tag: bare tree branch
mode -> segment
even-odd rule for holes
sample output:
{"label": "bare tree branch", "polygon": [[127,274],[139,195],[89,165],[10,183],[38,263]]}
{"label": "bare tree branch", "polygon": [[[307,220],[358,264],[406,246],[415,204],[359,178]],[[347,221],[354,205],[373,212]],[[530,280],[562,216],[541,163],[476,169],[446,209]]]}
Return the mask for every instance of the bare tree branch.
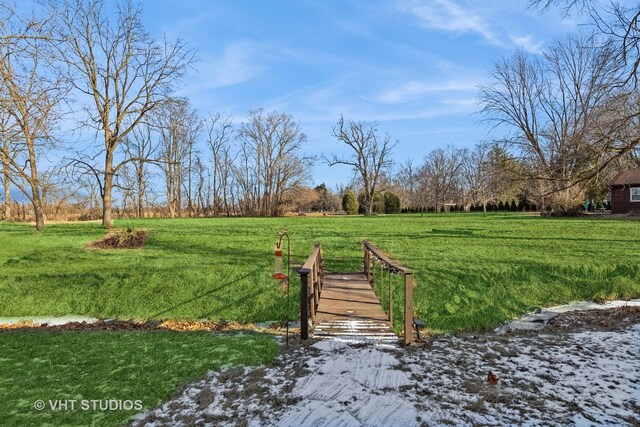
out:
{"label": "bare tree branch", "polygon": [[338,156],[333,154],[329,157],[323,155],[323,159],[330,167],[339,164],[350,166],[359,174],[364,188],[367,215],[373,213],[374,196],[378,188],[379,179],[384,170],[392,164],[391,153],[397,142],[392,142],[390,135],[379,136],[376,123],[350,121],[346,124],[342,114],[333,130],[333,134],[336,139],[350,148],[352,152],[349,156]]}

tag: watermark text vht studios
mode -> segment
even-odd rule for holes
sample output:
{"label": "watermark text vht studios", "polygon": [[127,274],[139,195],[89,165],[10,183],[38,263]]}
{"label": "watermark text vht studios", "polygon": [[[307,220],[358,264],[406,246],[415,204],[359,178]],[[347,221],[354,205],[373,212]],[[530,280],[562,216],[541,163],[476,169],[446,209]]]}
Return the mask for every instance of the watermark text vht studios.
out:
{"label": "watermark text vht studios", "polygon": [[47,410],[55,412],[66,411],[128,411],[135,410],[139,411],[143,409],[143,405],[141,400],[102,399],[57,399],[53,400],[36,400],[33,405],[36,410],[40,411]]}

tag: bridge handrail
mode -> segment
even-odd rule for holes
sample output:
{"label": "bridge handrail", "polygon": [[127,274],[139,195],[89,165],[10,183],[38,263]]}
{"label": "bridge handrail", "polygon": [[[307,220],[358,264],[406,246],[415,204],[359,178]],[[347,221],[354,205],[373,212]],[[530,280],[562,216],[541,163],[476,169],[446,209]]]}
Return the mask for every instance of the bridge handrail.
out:
{"label": "bridge handrail", "polygon": [[310,273],[317,261],[321,250],[320,243],[314,245],[314,248],[310,255],[302,266],[298,270],[299,273]]}
{"label": "bridge handrail", "polygon": [[375,292],[373,269],[377,260],[380,264],[381,274],[382,278],[382,269],[386,265],[389,275],[388,304],[388,317],[393,327],[392,293],[390,274],[402,274],[404,278],[404,343],[408,345],[413,342],[413,272],[408,268],[393,260],[379,248],[367,240],[363,240],[364,264],[364,272]]}
{"label": "bridge handrail", "polygon": [[301,282],[300,328],[301,334],[301,339],[305,340],[308,339],[309,329],[309,317],[315,323],[316,313],[322,288],[324,272],[322,266],[322,253],[320,244],[316,243],[312,252],[305,262],[298,270]]}
{"label": "bridge handrail", "polygon": [[385,253],[379,248],[372,243],[367,240],[363,240],[363,243],[365,250],[369,251],[378,261],[386,265],[392,272],[400,274],[412,274],[412,271],[408,268],[393,260]]}

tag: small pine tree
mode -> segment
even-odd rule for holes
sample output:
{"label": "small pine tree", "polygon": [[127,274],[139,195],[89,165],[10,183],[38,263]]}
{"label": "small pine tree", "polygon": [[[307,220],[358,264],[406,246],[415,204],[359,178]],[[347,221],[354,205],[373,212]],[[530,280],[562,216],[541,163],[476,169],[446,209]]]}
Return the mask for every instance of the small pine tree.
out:
{"label": "small pine tree", "polygon": [[511,204],[511,208],[509,209],[513,212],[517,212],[518,208],[515,200],[512,199]]}
{"label": "small pine tree", "polygon": [[367,197],[364,191],[360,191],[360,192],[357,197],[358,207],[358,213],[361,214],[366,214],[367,212],[367,200],[366,202]]}
{"label": "small pine tree", "polygon": [[385,211],[385,204],[384,197],[382,193],[375,193],[373,199],[373,213],[379,214],[383,214]]}
{"label": "small pine tree", "polygon": [[393,193],[388,191],[384,195],[384,212],[388,214],[394,214],[400,212],[400,198]]}
{"label": "small pine tree", "polygon": [[354,215],[358,213],[358,201],[354,192],[349,190],[344,193],[342,201],[342,207],[345,212],[349,215]]}

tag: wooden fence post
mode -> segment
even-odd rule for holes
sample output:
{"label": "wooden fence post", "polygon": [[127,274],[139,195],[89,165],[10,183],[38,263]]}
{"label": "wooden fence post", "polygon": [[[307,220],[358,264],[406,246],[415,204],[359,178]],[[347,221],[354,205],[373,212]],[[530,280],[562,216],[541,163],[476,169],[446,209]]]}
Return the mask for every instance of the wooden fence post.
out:
{"label": "wooden fence post", "polygon": [[391,269],[388,269],[389,273],[388,294],[388,309],[389,321],[391,322],[392,328],[393,326],[392,305],[392,292],[391,273]]}
{"label": "wooden fence post", "polygon": [[368,272],[369,264],[369,254],[367,249],[366,246],[363,246],[364,255],[363,260],[364,258],[364,272],[367,279],[368,281],[369,279],[369,270]]}
{"label": "wooden fence post", "polygon": [[407,345],[413,343],[413,327],[412,329],[413,321],[412,307],[413,285],[413,277],[411,273],[405,273],[405,304],[404,311],[405,309],[404,318],[404,344]]}
{"label": "wooden fence post", "polygon": [[302,268],[299,270],[301,282],[301,293],[300,318],[300,322],[301,340],[308,340],[308,315],[309,317],[308,308],[309,302],[308,287],[308,283],[309,269],[305,268]]}

